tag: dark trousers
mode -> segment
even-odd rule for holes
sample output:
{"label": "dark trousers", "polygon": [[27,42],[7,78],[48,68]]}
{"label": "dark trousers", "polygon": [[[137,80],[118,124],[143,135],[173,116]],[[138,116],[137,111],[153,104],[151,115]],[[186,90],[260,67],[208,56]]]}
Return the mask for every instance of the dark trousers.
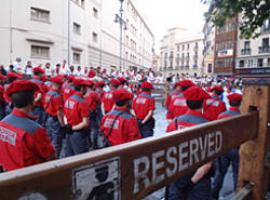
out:
{"label": "dark trousers", "polygon": [[52,143],[54,145],[58,159],[60,156],[60,155],[62,148],[63,141],[64,137],[64,133],[61,132],[61,126],[57,118],[58,117],[53,117],[49,116],[46,121],[46,126],[45,126],[47,130]]}
{"label": "dark trousers", "polygon": [[194,186],[190,186],[189,182],[193,175],[192,173],[192,175],[188,175],[183,177],[175,182],[170,184],[166,189],[166,200],[210,200],[211,198],[211,183],[210,176],[208,176],[204,178],[196,184]]}
{"label": "dark trousers", "polygon": [[1,104],[3,105],[0,105],[0,120],[2,120],[6,115],[6,110],[5,112],[6,107],[5,104]]}
{"label": "dark trousers", "polygon": [[36,106],[33,110],[33,115],[38,117],[37,122],[38,123],[42,126],[45,126],[45,113],[44,109],[40,106]]}
{"label": "dark trousers", "polygon": [[89,130],[85,129],[87,130],[78,131],[74,131],[71,133],[67,134],[66,141],[66,157],[72,156],[88,152],[89,150],[89,133],[88,135]]}
{"label": "dark trousers", "polygon": [[231,163],[232,165],[234,186],[234,190],[236,190],[237,186],[238,173],[239,167],[239,151],[238,149],[234,149],[230,151],[227,154],[219,158],[215,161],[215,174],[212,189],[212,197],[218,199],[219,197],[219,193],[221,189],[223,184],[224,178],[227,172],[230,165]]}
{"label": "dark trousers", "polygon": [[155,120],[152,118],[153,119],[149,119],[146,123],[142,124],[141,121],[140,119],[139,121],[139,129],[142,136],[144,138],[150,137],[154,135]]}
{"label": "dark trousers", "polygon": [[97,113],[95,111],[91,111],[93,112],[90,112],[90,134],[89,136],[92,148],[94,149],[98,149],[98,141],[99,131],[99,127],[97,119]]}

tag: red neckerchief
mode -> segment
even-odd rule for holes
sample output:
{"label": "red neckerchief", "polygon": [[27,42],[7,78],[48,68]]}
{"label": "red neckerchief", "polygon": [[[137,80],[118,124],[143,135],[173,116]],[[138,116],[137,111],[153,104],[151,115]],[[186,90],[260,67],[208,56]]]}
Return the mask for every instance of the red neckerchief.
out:
{"label": "red neckerchief", "polygon": [[203,117],[203,115],[201,111],[197,111],[189,109],[186,113],[187,114],[200,117]]}
{"label": "red neckerchief", "polygon": [[230,107],[229,110],[232,111],[240,112],[240,109],[237,107]]}

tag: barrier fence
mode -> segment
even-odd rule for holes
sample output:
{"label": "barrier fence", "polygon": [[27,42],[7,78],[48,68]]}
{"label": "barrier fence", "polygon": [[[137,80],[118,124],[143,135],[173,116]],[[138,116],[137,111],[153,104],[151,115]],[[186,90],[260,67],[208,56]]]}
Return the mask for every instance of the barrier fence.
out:
{"label": "barrier fence", "polygon": [[[238,200],[251,198],[257,200],[262,200],[267,190],[269,175],[265,162],[269,143],[268,125],[270,91],[269,86],[250,85],[245,87],[243,107],[243,115],[217,121],[156,137],[141,140],[126,144],[108,148],[65,159],[54,161],[15,171],[6,173],[0,175],[0,199],[5,200],[34,198],[35,199],[76,199],[83,200],[94,199],[95,195],[108,192],[108,199],[138,200],[195,170],[202,165],[245,143],[241,148],[241,158],[239,180],[239,192],[234,198]],[[252,108],[257,111],[249,112]]]}

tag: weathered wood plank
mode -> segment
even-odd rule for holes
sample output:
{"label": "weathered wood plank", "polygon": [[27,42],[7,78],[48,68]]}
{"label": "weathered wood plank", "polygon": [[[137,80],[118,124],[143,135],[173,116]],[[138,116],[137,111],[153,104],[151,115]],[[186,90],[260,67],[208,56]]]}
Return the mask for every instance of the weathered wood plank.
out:
{"label": "weathered wood plank", "polygon": [[236,147],[244,142],[255,138],[257,129],[257,112],[244,115],[211,123],[172,133],[159,137],[146,139],[85,154],[78,156],[51,162],[20,170],[15,171],[0,175],[0,200],[7,200],[17,199],[27,194],[34,195],[38,193],[48,199],[88,199],[90,192],[98,183],[97,178],[98,174],[97,169],[106,166],[110,168],[107,171],[108,179],[113,178],[110,182],[114,184],[113,191],[115,199],[141,199],[152,192],[162,187],[195,170],[200,166]]}

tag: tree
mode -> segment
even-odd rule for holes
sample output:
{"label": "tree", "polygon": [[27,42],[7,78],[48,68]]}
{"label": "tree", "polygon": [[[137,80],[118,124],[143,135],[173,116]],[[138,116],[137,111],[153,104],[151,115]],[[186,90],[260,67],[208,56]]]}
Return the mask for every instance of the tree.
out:
{"label": "tree", "polygon": [[210,5],[209,11],[205,15],[207,20],[211,20],[215,26],[222,27],[228,18],[232,18],[238,14],[242,14],[242,18],[239,25],[242,37],[247,38],[253,38],[258,36],[258,28],[262,27],[265,21],[270,18],[270,0],[200,0],[204,3]]}

